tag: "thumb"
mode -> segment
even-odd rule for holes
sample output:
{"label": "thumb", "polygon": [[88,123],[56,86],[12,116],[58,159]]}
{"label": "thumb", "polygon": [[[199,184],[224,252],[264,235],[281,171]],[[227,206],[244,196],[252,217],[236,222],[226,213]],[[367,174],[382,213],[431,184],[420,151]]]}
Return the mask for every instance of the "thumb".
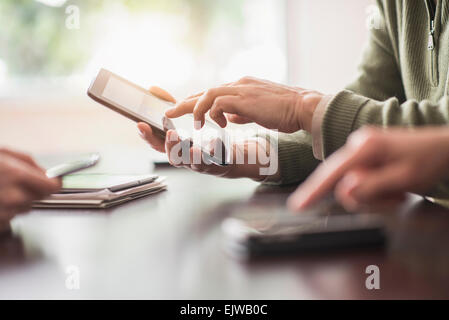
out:
{"label": "thumb", "polygon": [[176,103],[176,100],[170,93],[163,89],[159,87],[155,86],[151,86],[149,89],[149,92],[155,96],[161,99],[169,102]]}

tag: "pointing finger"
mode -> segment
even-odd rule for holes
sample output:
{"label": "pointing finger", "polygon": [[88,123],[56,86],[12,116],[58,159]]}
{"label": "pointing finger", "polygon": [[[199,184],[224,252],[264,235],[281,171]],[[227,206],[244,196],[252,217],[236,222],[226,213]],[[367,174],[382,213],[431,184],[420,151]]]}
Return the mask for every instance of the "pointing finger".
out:
{"label": "pointing finger", "polygon": [[194,97],[183,101],[179,103],[173,108],[166,111],[165,115],[170,118],[176,118],[189,113],[192,113],[197,102],[198,98],[199,97]]}
{"label": "pointing finger", "polygon": [[193,111],[195,123],[200,121],[201,127],[204,125],[206,112],[213,106],[214,101],[217,97],[231,95],[237,95],[239,88],[230,86],[221,87],[210,89],[198,99]]}

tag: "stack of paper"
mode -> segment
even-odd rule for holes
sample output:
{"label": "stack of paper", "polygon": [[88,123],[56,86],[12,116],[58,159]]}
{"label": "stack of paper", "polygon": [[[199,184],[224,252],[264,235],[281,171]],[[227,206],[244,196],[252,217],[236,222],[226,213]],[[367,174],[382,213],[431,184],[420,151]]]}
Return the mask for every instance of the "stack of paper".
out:
{"label": "stack of paper", "polygon": [[34,208],[107,208],[165,190],[164,177],[160,177],[153,175],[120,175],[98,174],[74,174],[63,177],[63,187],[60,193],[54,194],[43,200],[36,201],[32,204]]}

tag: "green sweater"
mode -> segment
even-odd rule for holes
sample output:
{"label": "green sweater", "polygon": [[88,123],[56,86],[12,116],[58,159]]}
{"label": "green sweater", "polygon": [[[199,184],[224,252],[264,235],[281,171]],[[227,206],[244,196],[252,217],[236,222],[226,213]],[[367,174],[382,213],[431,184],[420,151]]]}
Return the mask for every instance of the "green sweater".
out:
{"label": "green sweater", "polygon": [[[344,144],[350,133],[367,124],[386,127],[401,126],[447,125],[449,121],[448,77],[449,47],[449,1],[438,1],[436,8],[426,0],[378,1],[380,17],[380,28],[371,30],[369,42],[363,55],[356,80],[332,98],[326,108],[321,128],[322,134],[323,158],[327,157]],[[278,151],[281,179],[280,184],[296,183],[305,179],[319,163],[313,154],[310,134],[302,131],[291,134],[279,134]],[[431,20],[435,21],[432,38],[429,39]],[[429,40],[433,40],[433,48],[428,48]]]}

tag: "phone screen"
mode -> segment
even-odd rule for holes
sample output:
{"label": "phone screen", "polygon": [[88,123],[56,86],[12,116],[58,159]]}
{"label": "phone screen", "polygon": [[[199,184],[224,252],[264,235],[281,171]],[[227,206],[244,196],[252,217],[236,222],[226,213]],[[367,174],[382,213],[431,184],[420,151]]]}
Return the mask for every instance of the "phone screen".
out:
{"label": "phone screen", "polygon": [[[194,119],[192,115],[188,114],[177,118],[169,119],[165,118],[165,111],[169,108],[173,107],[173,104],[162,100],[156,97],[142,89],[139,89],[125,81],[111,74],[109,77],[102,93],[102,97],[119,105],[138,115],[142,119],[151,124],[157,126],[160,130],[169,129],[176,129],[179,136],[184,140],[190,140],[205,150],[210,141],[214,139],[219,139],[226,144],[225,130],[220,127],[211,121],[207,121],[201,130],[194,130]],[[213,157],[221,164],[225,164],[227,157],[226,153]],[[220,152],[225,153],[226,147],[223,147]]]}
{"label": "phone screen", "polygon": [[381,216],[370,214],[353,214],[303,217],[284,214],[282,210],[278,210],[278,214],[266,215],[260,219],[252,215],[246,216],[242,214],[237,217],[232,216],[225,219],[222,224],[222,230],[224,234],[224,242],[225,248],[230,254],[246,258],[275,254],[318,252],[328,250],[368,247],[378,247],[384,245],[386,241],[385,223]]}
{"label": "phone screen", "polygon": [[141,91],[111,74],[102,94],[103,97],[135,113],[139,114],[142,118],[160,125],[162,130],[162,123],[165,111],[173,105],[160,99],[148,93]]}
{"label": "phone screen", "polygon": [[61,177],[73,173],[77,172],[81,170],[89,168],[97,164],[100,158],[99,154],[95,153],[69,162],[58,165],[47,170],[46,174],[48,178],[52,178]]}

